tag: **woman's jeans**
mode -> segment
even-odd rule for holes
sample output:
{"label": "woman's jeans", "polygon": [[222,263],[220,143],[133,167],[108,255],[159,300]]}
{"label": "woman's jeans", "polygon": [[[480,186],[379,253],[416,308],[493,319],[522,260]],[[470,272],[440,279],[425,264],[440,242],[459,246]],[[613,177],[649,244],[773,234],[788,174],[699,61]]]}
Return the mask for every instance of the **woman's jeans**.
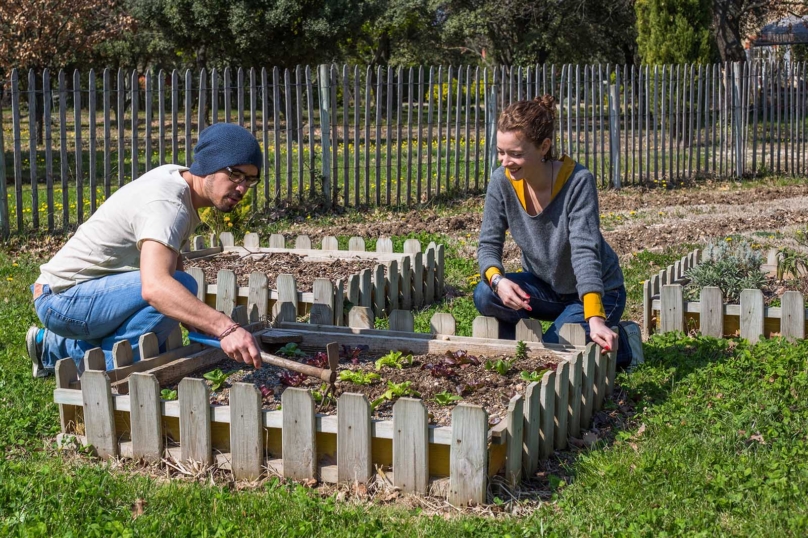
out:
{"label": "woman's jeans", "polygon": [[[504,275],[507,279],[519,285],[530,297],[529,303],[532,310],[514,310],[504,305],[486,282],[480,282],[474,292],[475,306],[482,315],[494,317],[499,320],[499,338],[504,339],[515,339],[515,326],[521,319],[532,318],[544,321],[554,321],[552,325],[543,336],[543,341],[549,343],[559,343],[559,330],[565,323],[576,323],[581,325],[586,333],[587,341],[591,341],[589,325],[584,318],[583,305],[577,294],[557,294],[547,284],[531,273],[521,272]],[[605,292],[602,298],[603,306],[607,317],[606,322],[609,327],[619,327],[619,322],[626,306],[626,295],[625,286]],[[631,353],[628,340],[624,331],[620,328],[617,361],[618,365],[629,365],[631,360]]]}
{"label": "woman's jeans", "polygon": [[[141,271],[131,271],[90,280],[74,286],[60,293],[53,293],[47,285],[43,286],[43,293],[34,303],[35,309],[46,330],[44,334],[42,363],[45,368],[54,368],[57,361],[64,358],[72,358],[81,372],[83,368],[83,358],[86,351],[98,347],[104,351],[107,369],[113,369],[112,348],[117,341],[128,340],[132,347],[135,360],[139,358],[139,337],[145,333],[155,332],[162,351],[169,335],[178,325],[177,321],[167,317],[148,304],[142,297]],[[172,276],[195,296],[197,292],[197,283],[189,274],[178,271]]]}

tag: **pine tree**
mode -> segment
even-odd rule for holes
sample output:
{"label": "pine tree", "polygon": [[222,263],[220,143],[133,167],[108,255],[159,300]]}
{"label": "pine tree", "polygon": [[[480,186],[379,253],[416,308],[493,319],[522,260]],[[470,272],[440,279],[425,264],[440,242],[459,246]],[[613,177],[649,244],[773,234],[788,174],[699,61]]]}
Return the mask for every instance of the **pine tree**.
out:
{"label": "pine tree", "polygon": [[712,14],[710,0],[637,0],[635,5],[638,34],[637,41],[639,54],[644,64],[667,64],[708,63],[712,60],[713,40],[711,34]]}

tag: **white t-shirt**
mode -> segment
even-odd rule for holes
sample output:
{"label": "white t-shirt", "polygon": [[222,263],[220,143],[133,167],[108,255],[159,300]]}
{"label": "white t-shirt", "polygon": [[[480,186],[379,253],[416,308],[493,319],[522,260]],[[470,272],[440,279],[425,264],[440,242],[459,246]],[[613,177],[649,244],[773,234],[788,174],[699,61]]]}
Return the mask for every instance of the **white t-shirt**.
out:
{"label": "white t-shirt", "polygon": [[140,249],[144,239],[157,241],[178,252],[199,223],[199,217],[192,205],[191,188],[180,174],[189,168],[171,164],[158,167],[146,173],[117,191],[83,224],[56,255],[47,263],[40,267],[41,273],[37,283],[48,284],[53,292],[57,293],[85,281],[113,274],[140,270]]}

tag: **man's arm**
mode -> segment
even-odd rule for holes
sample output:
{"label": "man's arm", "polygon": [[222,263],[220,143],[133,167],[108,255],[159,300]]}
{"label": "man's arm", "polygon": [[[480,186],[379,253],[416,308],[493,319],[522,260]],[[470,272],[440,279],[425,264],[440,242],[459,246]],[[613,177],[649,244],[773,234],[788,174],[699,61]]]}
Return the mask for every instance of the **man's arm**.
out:
{"label": "man's arm", "polygon": [[[145,240],[141,248],[141,262],[142,298],[161,313],[179,321],[185,325],[195,327],[208,334],[218,336],[233,325],[233,320],[205,304],[192,294],[172,276],[178,265],[179,254],[157,241]],[[259,350],[251,333],[243,329],[238,329],[221,340],[222,349],[227,355],[235,360],[260,367],[262,363]]]}

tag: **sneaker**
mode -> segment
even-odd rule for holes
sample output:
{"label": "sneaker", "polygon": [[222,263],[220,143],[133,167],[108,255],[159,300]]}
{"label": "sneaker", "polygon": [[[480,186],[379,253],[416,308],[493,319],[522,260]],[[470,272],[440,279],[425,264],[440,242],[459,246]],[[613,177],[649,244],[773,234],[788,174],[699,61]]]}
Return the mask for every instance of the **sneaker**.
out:
{"label": "sneaker", "polygon": [[631,352],[631,362],[627,368],[630,372],[632,370],[644,362],[644,357],[641,328],[636,322],[630,321],[621,321],[620,325],[625,332],[628,339],[629,345]]}
{"label": "sneaker", "polygon": [[45,330],[32,325],[28,330],[26,336],[26,347],[28,356],[32,363],[32,374],[34,378],[41,378],[49,376],[52,373],[42,365],[41,359],[43,352],[43,345],[41,340],[37,342],[38,333]]}

